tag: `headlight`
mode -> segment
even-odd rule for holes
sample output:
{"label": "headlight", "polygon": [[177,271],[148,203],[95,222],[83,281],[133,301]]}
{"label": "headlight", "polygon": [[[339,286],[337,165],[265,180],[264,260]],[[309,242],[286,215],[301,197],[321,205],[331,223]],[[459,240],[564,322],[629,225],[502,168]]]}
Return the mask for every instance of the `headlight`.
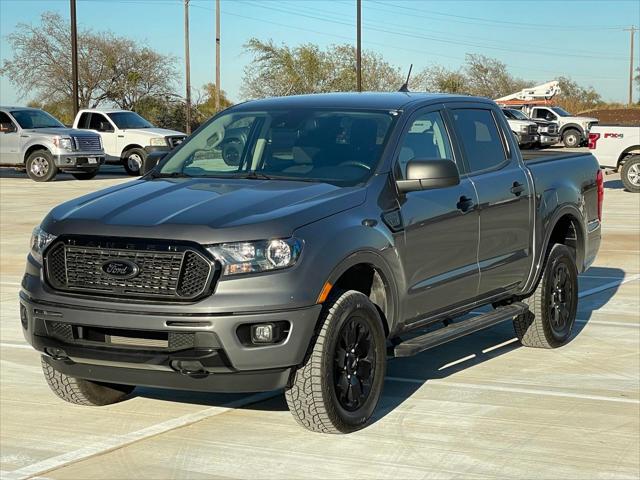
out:
{"label": "headlight", "polygon": [[53,140],[54,145],[58,148],[63,150],[67,150],[69,151],[73,150],[73,144],[71,138],[63,137],[54,137]]}
{"label": "headlight", "polygon": [[520,127],[520,131],[523,132],[527,132],[529,127],[526,125],[521,125]]}
{"label": "headlight", "polygon": [[167,142],[165,138],[163,137],[154,137],[150,139],[149,144],[151,146],[166,146]]}
{"label": "headlight", "polygon": [[43,260],[42,256],[43,252],[57,237],[48,233],[38,226],[33,229],[31,240],[31,252],[34,258],[42,262]]}
{"label": "headlight", "polygon": [[249,242],[228,243],[211,246],[207,248],[223,266],[223,275],[230,275],[261,272],[288,268],[295,264],[300,254],[302,247],[302,242],[294,238]]}

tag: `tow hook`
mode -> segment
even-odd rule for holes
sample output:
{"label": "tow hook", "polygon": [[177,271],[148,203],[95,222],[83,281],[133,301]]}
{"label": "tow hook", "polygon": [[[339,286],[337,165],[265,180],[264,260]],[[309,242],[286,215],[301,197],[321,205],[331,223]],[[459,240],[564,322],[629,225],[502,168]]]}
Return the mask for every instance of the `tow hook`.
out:
{"label": "tow hook", "polygon": [[171,368],[180,374],[189,376],[195,378],[203,378],[209,375],[209,371],[208,373],[203,366],[200,361],[186,360],[175,360],[170,363]]}

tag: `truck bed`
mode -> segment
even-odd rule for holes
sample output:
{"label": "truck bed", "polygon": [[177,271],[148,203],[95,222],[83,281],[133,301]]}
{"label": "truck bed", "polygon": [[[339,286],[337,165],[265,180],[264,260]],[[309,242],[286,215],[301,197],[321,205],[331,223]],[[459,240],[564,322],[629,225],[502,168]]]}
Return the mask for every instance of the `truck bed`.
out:
{"label": "truck bed", "polygon": [[588,155],[592,152],[570,152],[559,150],[521,150],[521,154],[524,160],[527,164],[534,163],[540,163],[548,161],[566,159]]}

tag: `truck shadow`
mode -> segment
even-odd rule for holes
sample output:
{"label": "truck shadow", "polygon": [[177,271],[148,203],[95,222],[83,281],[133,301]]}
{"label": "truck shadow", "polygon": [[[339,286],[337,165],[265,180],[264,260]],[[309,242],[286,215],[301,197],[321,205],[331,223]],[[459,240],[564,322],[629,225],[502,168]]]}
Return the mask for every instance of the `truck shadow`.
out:
{"label": "truck shadow", "polygon": [[[99,174],[90,181],[114,179],[120,178],[125,179],[129,178],[131,179],[136,178],[128,176],[122,167],[108,165],[110,166],[103,166],[98,173]],[[26,182],[32,182],[24,171],[20,171],[10,167],[0,167],[0,178],[5,178],[22,179]],[[71,174],[65,173],[59,173],[51,183],[74,181],[82,181],[74,178]]]}
{"label": "truck shadow", "polygon": [[[508,354],[522,347],[515,336],[511,322],[505,322],[494,327],[473,334],[434,348],[412,357],[389,359],[384,391],[372,421],[377,422],[396,409],[419,390],[431,381],[443,379],[491,360]],[[614,282],[624,277],[624,271],[618,268],[592,267],[580,279],[580,291],[590,295],[580,298],[576,323],[573,331],[572,340],[578,336],[588,323],[592,313],[608,303],[618,290],[617,284],[599,292],[594,290]],[[133,395],[161,400],[213,406],[220,406],[249,395],[235,394],[218,394],[164,390],[145,388],[137,388]],[[283,411],[288,409],[283,394],[276,394],[272,398],[240,408],[258,411]],[[540,350],[539,355],[544,355],[546,350]]]}
{"label": "truck shadow", "polygon": [[619,179],[611,179],[613,180],[608,180],[604,182],[604,187],[607,189],[614,189],[623,190],[624,186],[621,180]]}

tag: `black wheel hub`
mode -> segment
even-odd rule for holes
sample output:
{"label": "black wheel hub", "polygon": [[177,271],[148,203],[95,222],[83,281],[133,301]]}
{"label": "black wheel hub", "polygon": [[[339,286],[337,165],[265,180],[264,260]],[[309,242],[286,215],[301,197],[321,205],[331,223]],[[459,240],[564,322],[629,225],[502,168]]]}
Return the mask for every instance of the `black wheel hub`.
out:
{"label": "black wheel hub", "polygon": [[551,280],[549,306],[549,312],[550,324],[554,332],[558,335],[564,335],[568,327],[570,328],[572,304],[574,300],[574,289],[568,268],[565,264],[561,263],[554,268]]}
{"label": "black wheel hub", "polygon": [[336,395],[340,405],[347,411],[354,411],[363,406],[370,394],[375,371],[375,352],[371,330],[362,317],[353,316],[346,321],[339,333],[334,356],[334,383]]}

